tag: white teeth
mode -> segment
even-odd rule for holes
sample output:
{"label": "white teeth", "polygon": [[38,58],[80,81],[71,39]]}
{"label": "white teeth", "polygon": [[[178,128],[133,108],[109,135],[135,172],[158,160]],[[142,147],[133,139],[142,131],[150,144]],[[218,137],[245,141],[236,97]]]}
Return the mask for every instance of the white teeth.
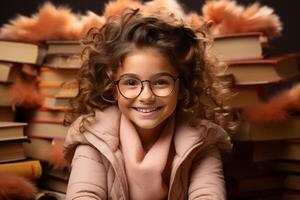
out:
{"label": "white teeth", "polygon": [[147,113],[152,112],[158,109],[158,107],[153,107],[155,108],[137,108],[135,109],[139,112]]}

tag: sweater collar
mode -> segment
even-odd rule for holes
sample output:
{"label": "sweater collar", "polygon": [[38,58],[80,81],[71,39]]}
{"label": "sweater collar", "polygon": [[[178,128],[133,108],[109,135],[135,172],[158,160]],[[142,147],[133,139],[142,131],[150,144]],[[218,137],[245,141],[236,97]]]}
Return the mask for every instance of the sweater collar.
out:
{"label": "sweater collar", "polygon": [[[174,136],[174,143],[176,154],[182,156],[193,146],[201,141],[205,140],[210,143],[217,143],[220,149],[230,150],[230,145],[230,141],[225,131],[218,126],[206,120],[202,120],[201,125],[197,129],[192,127],[188,124],[188,120],[184,117],[176,116],[176,124]],[[91,119],[89,123],[85,126],[86,130],[92,133],[100,139],[102,140],[115,152],[119,147],[120,142],[119,137],[119,130],[120,118],[121,114],[119,110],[116,106],[112,106],[102,111],[98,110],[95,114],[95,117]]]}

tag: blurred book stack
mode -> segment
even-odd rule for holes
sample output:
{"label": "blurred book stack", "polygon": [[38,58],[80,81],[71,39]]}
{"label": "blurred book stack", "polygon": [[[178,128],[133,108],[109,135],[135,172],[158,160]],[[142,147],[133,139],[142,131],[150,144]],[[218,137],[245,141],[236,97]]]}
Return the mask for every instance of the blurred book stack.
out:
{"label": "blurred book stack", "polygon": [[15,64],[7,62],[0,62],[0,92],[1,96],[0,101],[0,121],[14,121],[15,116],[15,112],[13,111],[12,106],[11,96],[9,90],[12,84],[14,77],[17,74],[18,68]]}
{"label": "blurred book stack", "polygon": [[[234,200],[237,199],[251,199],[255,200],[262,199],[278,200],[283,199],[300,199],[300,190],[299,186],[300,174],[300,144],[298,141],[300,138],[300,117],[294,116],[287,119],[274,122],[262,123],[255,123],[242,119],[241,123],[238,129],[232,136],[232,140],[234,145],[232,154],[227,154],[223,156],[224,160],[224,169],[228,194],[228,199]],[[241,34],[226,35],[215,38],[215,43],[211,50],[220,60],[226,63],[228,67],[222,80],[231,86],[233,93],[224,100],[224,105],[239,111],[245,107],[253,105],[260,102],[267,102],[273,97],[280,92],[289,89],[300,81],[299,60],[299,53],[291,53],[273,56],[268,54],[264,44],[260,40],[260,33],[245,33]]]}
{"label": "blurred book stack", "polygon": [[41,164],[39,160],[33,159],[28,159],[25,153],[24,144],[29,142],[28,138],[24,134],[24,128],[26,125],[26,123],[12,122],[0,122],[0,173],[9,174],[13,174],[21,176],[27,178],[28,180],[35,181],[41,177],[42,171]]}
{"label": "blurred book stack", "polygon": [[[79,41],[48,41],[42,44],[14,41],[0,40],[0,92],[1,96],[0,101],[0,172],[15,173],[30,179],[37,179],[37,186],[42,189],[40,196],[54,196],[58,199],[64,199],[69,175],[69,166],[62,162],[52,163],[53,156],[63,159],[62,150],[54,148],[61,148],[68,129],[63,123],[65,113],[70,107],[69,100],[78,94],[78,86],[76,78],[81,64],[81,55],[82,48]],[[30,65],[38,72],[37,78],[36,91],[42,99],[40,104],[29,108],[21,109],[22,112],[15,112],[19,105],[15,105],[12,99],[11,88],[13,87],[15,80],[20,78],[23,65]],[[56,154],[52,153],[56,150]],[[18,116],[19,113],[22,117]]]}
{"label": "blurred book stack", "polygon": [[[76,78],[80,67],[81,67],[81,59],[80,54],[82,50],[79,41],[46,41],[47,48],[48,47],[44,62],[40,68],[38,89],[43,98],[42,104],[39,108],[32,111],[28,120],[28,127],[26,132],[31,141],[31,143],[25,145],[25,152],[27,156],[36,159],[41,160],[44,172],[39,181],[39,185],[40,187],[49,191],[53,191],[62,195],[66,192],[67,185],[69,174],[69,169],[65,166],[56,166],[61,164],[54,164],[49,161],[51,156],[62,157],[62,151],[56,152],[60,155],[53,155],[53,152],[57,145],[57,141],[63,142],[69,128],[63,125],[64,117],[65,112],[70,108],[69,100],[78,94],[78,86]],[[36,149],[44,149],[38,151]]]}
{"label": "blurred book stack", "polygon": [[42,175],[42,170],[40,161],[35,159],[31,159],[26,156],[24,145],[30,142],[29,138],[23,133],[28,123],[16,122],[16,116],[15,107],[11,93],[11,89],[16,80],[21,74],[23,64],[34,65],[41,64],[46,52],[45,46],[40,44],[1,40],[0,45],[0,117],[0,173],[19,175],[35,182]]}

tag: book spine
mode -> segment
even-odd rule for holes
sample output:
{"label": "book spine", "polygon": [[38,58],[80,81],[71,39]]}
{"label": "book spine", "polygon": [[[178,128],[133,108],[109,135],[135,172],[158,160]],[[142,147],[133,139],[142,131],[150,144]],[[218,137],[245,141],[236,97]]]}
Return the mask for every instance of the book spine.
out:
{"label": "book spine", "polygon": [[0,164],[0,173],[10,174],[14,174],[22,176],[29,179],[36,179],[40,177],[42,173],[42,168],[39,160],[32,160],[32,161],[28,161],[18,162],[8,163]]}
{"label": "book spine", "polygon": [[61,124],[63,127],[63,123],[65,122],[58,120],[53,121],[55,120],[47,120],[39,119],[37,120],[32,120],[29,122],[34,123],[40,123],[55,124]]}

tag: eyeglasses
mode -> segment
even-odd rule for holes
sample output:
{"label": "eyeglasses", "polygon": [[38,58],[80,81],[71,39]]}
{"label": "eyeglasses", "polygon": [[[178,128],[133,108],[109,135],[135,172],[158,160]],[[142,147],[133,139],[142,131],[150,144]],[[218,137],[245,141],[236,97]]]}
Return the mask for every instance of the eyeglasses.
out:
{"label": "eyeglasses", "polygon": [[156,76],[155,76],[150,80],[143,80],[143,81],[137,78],[127,75],[122,76],[119,80],[114,81],[114,82],[118,89],[121,95],[126,98],[130,99],[138,97],[140,95],[144,88],[144,83],[148,81],[151,90],[154,95],[158,97],[165,97],[170,95],[174,90],[176,81],[180,77],[172,75],[168,73],[163,73]]}

